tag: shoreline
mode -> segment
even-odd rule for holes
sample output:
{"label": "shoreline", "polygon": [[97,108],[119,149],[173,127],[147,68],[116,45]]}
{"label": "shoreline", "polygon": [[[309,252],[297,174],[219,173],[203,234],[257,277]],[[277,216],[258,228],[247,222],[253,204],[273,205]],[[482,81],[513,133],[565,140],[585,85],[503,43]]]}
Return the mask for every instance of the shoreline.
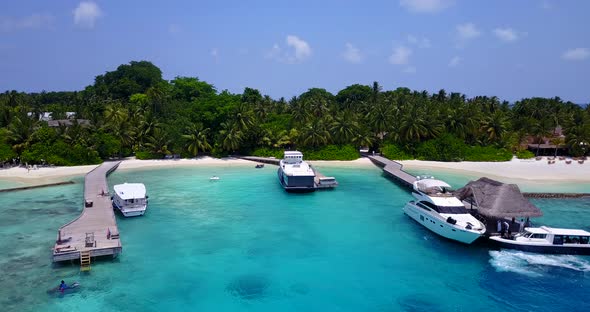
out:
{"label": "shoreline", "polygon": [[[548,165],[545,159],[541,161],[531,160],[522,160],[514,158],[510,161],[504,162],[445,162],[410,160],[399,161],[405,170],[435,170],[480,177],[485,176],[495,179],[514,180],[513,183],[544,184],[555,182],[584,183],[590,183],[590,165],[574,163],[567,164],[563,161]],[[84,166],[62,167],[42,167],[35,170],[28,170],[22,167],[17,167],[0,170],[0,182],[15,183],[19,186],[31,186],[48,183],[62,182],[74,178],[81,178],[98,165],[86,165]],[[123,160],[118,169],[122,171],[151,168],[194,167],[212,167],[217,166],[228,167],[237,166],[241,167],[254,166],[255,162],[236,158],[214,158],[206,156],[197,158],[185,159],[150,160],[139,160],[132,158]],[[367,168],[379,168],[369,158],[363,157],[350,161],[309,161],[313,166],[324,167]]]}

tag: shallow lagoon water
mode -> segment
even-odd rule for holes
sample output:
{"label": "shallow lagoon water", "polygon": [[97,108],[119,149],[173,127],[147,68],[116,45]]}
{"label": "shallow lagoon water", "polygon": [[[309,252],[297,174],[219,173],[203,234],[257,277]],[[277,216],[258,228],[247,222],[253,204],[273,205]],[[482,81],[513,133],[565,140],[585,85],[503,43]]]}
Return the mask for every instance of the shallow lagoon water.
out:
{"label": "shallow lagoon water", "polygon": [[[318,311],[531,311],[589,311],[590,305],[584,298],[590,286],[590,257],[550,256],[491,250],[483,243],[465,246],[439,238],[404,215],[401,209],[411,195],[384,176],[379,168],[320,168],[324,174],[337,177],[340,185],[337,189],[306,194],[288,194],[281,189],[276,179],[276,167],[267,166],[261,170],[243,166],[116,171],[109,178],[110,185],[126,182],[144,182],[151,199],[146,216],[127,219],[117,216],[124,252],[117,259],[94,262],[90,273],[80,275],[77,264],[51,265],[50,250],[59,226],[75,217],[82,208],[82,184],[0,194],[0,303],[3,311]],[[556,226],[590,228],[589,201],[580,200],[534,200],[546,214],[538,220]],[[56,286],[60,279],[83,284],[79,291],[63,296],[47,295],[46,290]],[[213,174],[221,178],[216,183],[208,180]]]}

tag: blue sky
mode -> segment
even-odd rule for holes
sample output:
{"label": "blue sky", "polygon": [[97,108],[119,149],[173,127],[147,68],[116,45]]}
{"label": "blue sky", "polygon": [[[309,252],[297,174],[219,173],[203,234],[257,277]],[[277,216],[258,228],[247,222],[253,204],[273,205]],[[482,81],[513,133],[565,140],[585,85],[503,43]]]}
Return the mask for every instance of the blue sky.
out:
{"label": "blue sky", "polygon": [[590,9],[590,1],[522,0],[469,1],[465,0],[315,1],[141,1],[137,0],[65,1],[1,1],[0,6],[0,91],[16,89],[23,91],[60,90],[79,90],[93,83],[94,77],[132,60],[149,60],[161,68],[166,79],[178,76],[195,76],[215,85],[218,90],[227,89],[238,94],[245,87],[254,87],[275,98],[297,95],[312,87],[322,87],[334,93],[352,83],[370,84],[378,80],[386,90],[402,87],[433,92],[442,89],[474,95],[495,95],[511,101],[530,96],[559,97],[578,103],[590,103],[590,20],[586,17]]}

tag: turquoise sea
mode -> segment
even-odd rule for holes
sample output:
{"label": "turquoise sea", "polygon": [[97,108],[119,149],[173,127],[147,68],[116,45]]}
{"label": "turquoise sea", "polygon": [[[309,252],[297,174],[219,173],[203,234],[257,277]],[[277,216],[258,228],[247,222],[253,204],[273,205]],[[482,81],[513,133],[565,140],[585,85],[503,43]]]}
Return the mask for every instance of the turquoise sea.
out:
{"label": "turquoise sea", "polygon": [[[53,265],[50,259],[51,249],[59,226],[77,216],[82,208],[82,183],[49,188],[0,194],[0,311],[504,311],[590,311],[590,257],[537,255],[503,250],[492,250],[483,242],[465,246],[442,239],[403,215],[402,208],[412,195],[384,176],[379,168],[320,168],[323,174],[338,177],[338,189],[307,194],[289,194],[280,189],[274,166],[257,169],[253,166],[160,169],[117,171],[109,177],[109,185],[125,182],[143,182],[148,190],[150,205],[146,216],[128,219],[117,216],[124,251],[117,259],[94,262],[90,273],[80,274],[78,264]],[[590,229],[590,200],[533,200],[546,214],[535,221],[555,226]],[[46,293],[62,279],[83,285],[75,292],[58,295]],[[459,187],[471,178],[446,172],[428,172]],[[216,183],[208,180],[213,174],[221,178]],[[589,185],[575,186],[588,190]]]}

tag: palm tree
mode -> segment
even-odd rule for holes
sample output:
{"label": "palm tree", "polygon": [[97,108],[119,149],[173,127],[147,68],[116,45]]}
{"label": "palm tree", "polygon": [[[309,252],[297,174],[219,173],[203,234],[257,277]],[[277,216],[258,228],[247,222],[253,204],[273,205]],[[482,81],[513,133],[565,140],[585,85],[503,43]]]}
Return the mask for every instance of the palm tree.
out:
{"label": "palm tree", "polygon": [[14,116],[8,128],[8,141],[12,146],[13,150],[19,155],[21,154],[24,149],[28,146],[28,142],[34,131],[34,128],[38,122],[36,119],[33,119],[21,114],[20,116]]}
{"label": "palm tree", "polygon": [[169,145],[171,141],[168,137],[168,135],[165,131],[160,128],[154,128],[152,135],[148,136],[145,146],[149,148],[151,153],[156,154],[163,155],[169,153],[168,149],[168,145]]}
{"label": "palm tree", "polygon": [[545,142],[543,140],[550,132],[550,123],[545,119],[541,119],[543,120],[530,120],[529,123],[531,128],[530,129],[530,133],[534,136],[536,141],[538,145],[537,147],[536,156],[538,156],[540,149],[540,145]]}
{"label": "palm tree", "polygon": [[500,143],[503,138],[505,133],[507,132],[508,124],[506,117],[502,111],[496,110],[496,111],[483,120],[482,127],[482,131],[486,137],[485,138],[486,141],[496,143]]}
{"label": "palm tree", "polygon": [[359,125],[356,117],[352,112],[347,110],[348,111],[338,112],[334,118],[330,126],[330,130],[337,144],[343,144],[351,142],[354,137],[358,134],[359,130]]}
{"label": "palm tree", "polygon": [[209,128],[203,128],[203,124],[195,124],[187,129],[187,133],[181,136],[187,141],[185,147],[190,154],[194,157],[198,156],[199,151],[209,151],[212,147],[208,140]]}
{"label": "palm tree", "polygon": [[243,133],[238,128],[235,122],[225,122],[221,124],[222,129],[220,132],[222,142],[221,143],[222,148],[228,151],[234,152],[239,149],[241,143],[243,138]]}
{"label": "palm tree", "polygon": [[240,103],[236,108],[234,112],[235,125],[239,131],[246,132],[254,123],[253,117],[253,113],[249,106],[244,103]]}
{"label": "palm tree", "polygon": [[323,122],[318,120],[314,123],[308,123],[303,129],[303,144],[309,146],[313,147],[317,147],[323,144],[327,144],[330,140],[330,134],[325,127]]}

